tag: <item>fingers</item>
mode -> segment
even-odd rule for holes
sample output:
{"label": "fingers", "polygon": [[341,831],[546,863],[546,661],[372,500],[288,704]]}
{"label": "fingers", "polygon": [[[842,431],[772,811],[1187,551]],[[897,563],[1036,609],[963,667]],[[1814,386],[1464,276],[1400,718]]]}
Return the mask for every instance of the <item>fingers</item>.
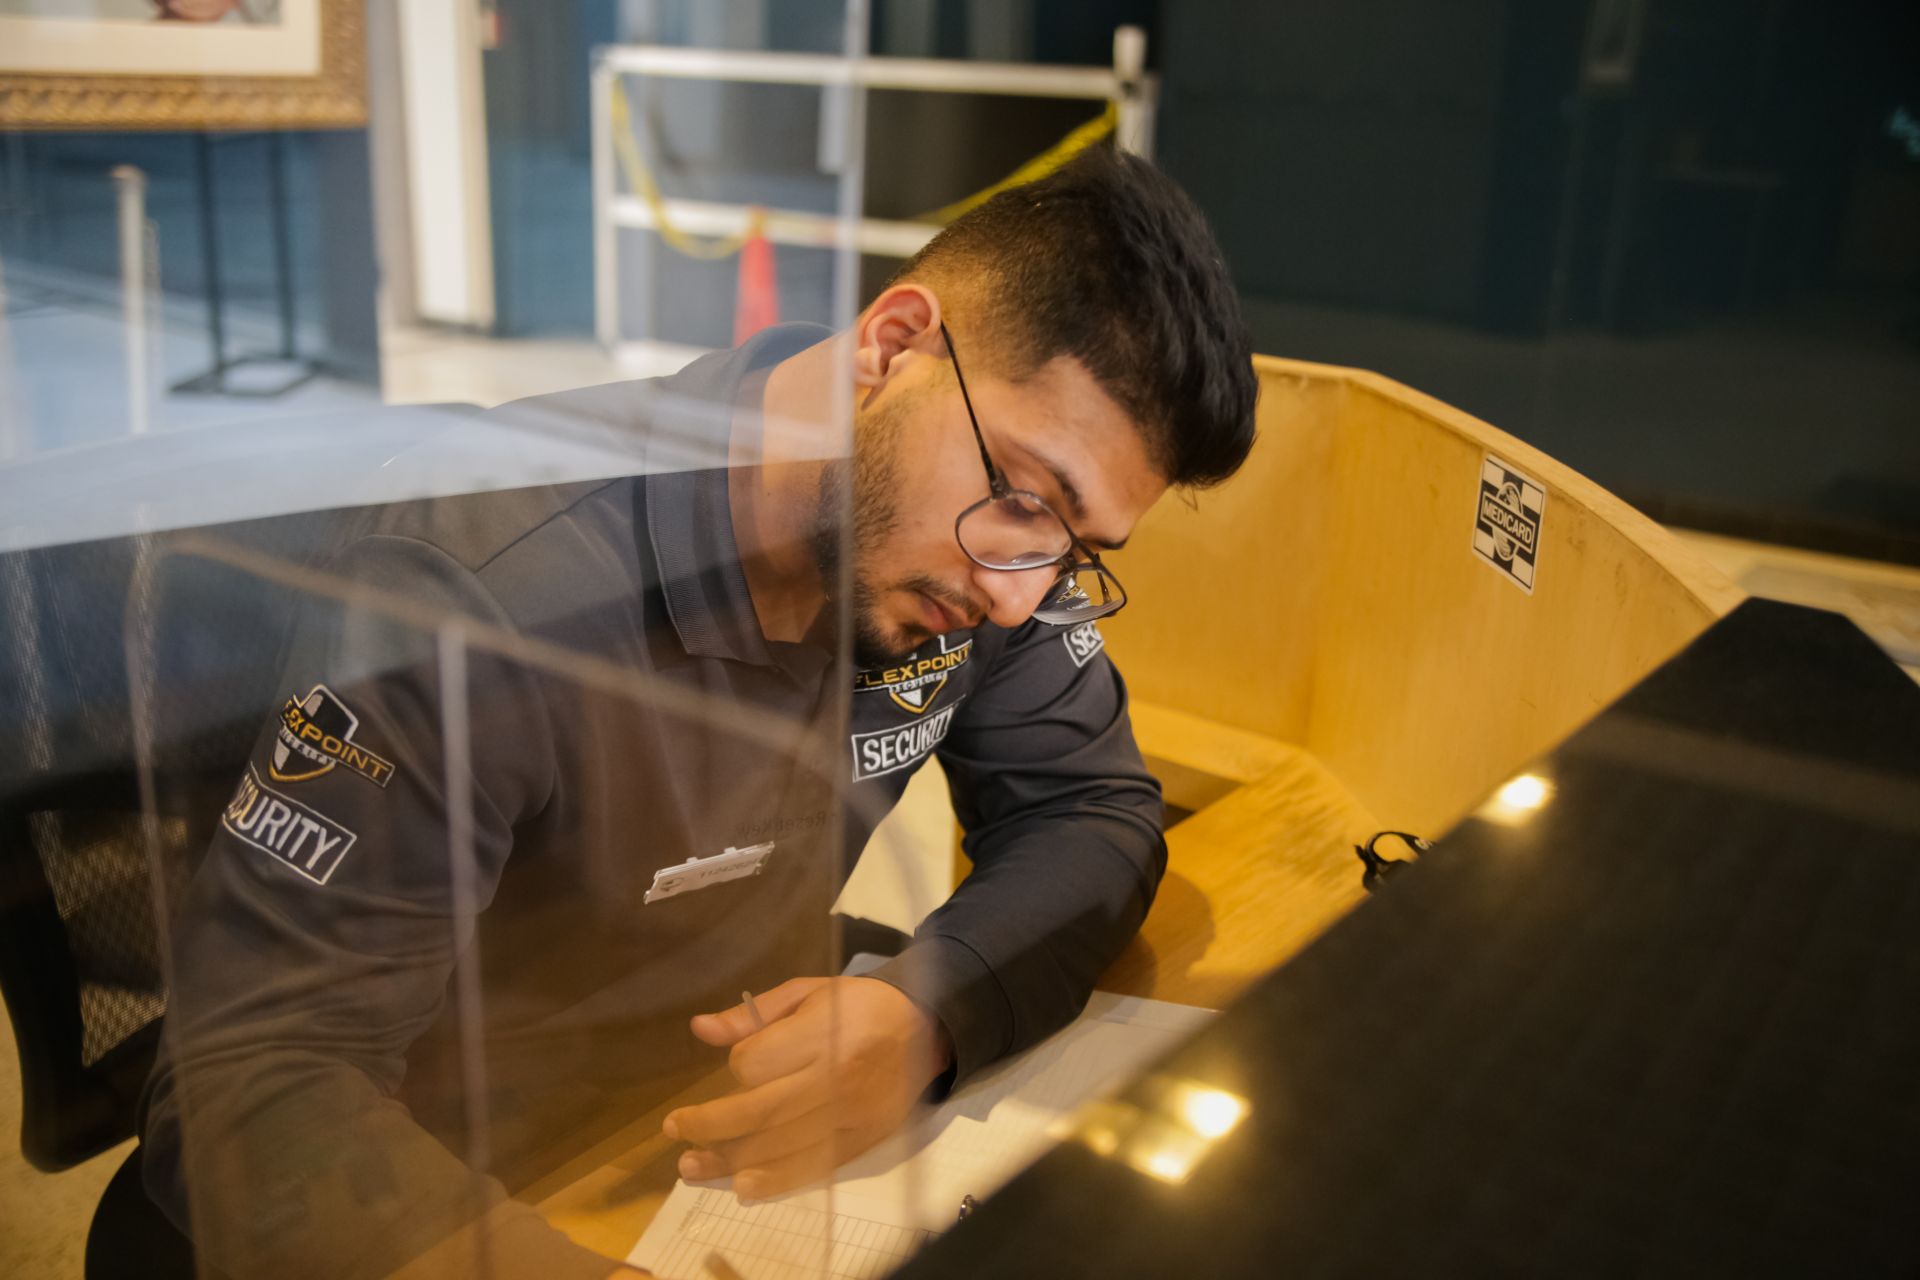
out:
{"label": "fingers", "polygon": [[[744,1198],[764,1198],[815,1182],[898,1126],[929,1073],[921,1069],[938,1056],[933,1020],[890,987],[832,986],[833,979],[794,979],[754,999],[767,1025],[757,1030],[745,1006],[694,1019],[694,1032],[710,1044],[730,1046],[729,1066],[744,1088],[729,1097],[672,1112],[662,1124],[667,1137],[695,1144],[680,1160],[681,1176],[698,1181],[734,1174],[736,1192]],[[846,992],[845,1024],[836,1031],[833,993]]]}
{"label": "fingers", "polygon": [[817,1007],[768,1026],[765,1030],[736,1043],[729,1054],[729,1070],[742,1085],[751,1088],[825,1064],[830,1058],[829,1028],[824,1008]]}
{"label": "fingers", "polygon": [[738,1139],[757,1130],[790,1121],[816,1108],[827,1099],[823,1081],[813,1074],[796,1074],[780,1077],[759,1086],[700,1105],[678,1109],[663,1119],[663,1131],[668,1138],[707,1147]]}
{"label": "fingers", "polygon": [[794,1152],[744,1167],[734,1175],[733,1190],[740,1199],[761,1199],[781,1194],[826,1178],[835,1168],[870,1148],[884,1135],[884,1131],[830,1129],[823,1140]]}
{"label": "fingers", "polygon": [[753,1169],[816,1147],[827,1153],[833,1149],[833,1129],[829,1111],[823,1106],[793,1119],[747,1135],[739,1140],[720,1143],[707,1150],[690,1150],[681,1155],[678,1166],[680,1176],[693,1180],[707,1180]]}
{"label": "fingers", "polygon": [[717,1013],[694,1015],[690,1021],[691,1030],[697,1039],[716,1047],[727,1047],[756,1033],[760,1029],[743,1003]]}
{"label": "fingers", "polygon": [[[705,1043],[718,1047],[726,1047],[737,1043],[760,1030],[743,1002],[716,1013],[695,1015],[691,1022],[692,1033]],[[789,1016],[815,991],[831,980],[820,977],[790,979],[753,1000],[763,1020],[770,1025]]]}

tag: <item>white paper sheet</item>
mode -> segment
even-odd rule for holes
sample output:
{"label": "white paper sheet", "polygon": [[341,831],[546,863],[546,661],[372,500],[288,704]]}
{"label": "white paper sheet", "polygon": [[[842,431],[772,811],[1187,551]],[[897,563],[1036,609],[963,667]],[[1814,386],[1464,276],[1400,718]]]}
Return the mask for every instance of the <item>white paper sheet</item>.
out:
{"label": "white paper sheet", "polygon": [[773,1200],[742,1206],[725,1183],[679,1184],[627,1260],[670,1280],[709,1280],[704,1264],[709,1252],[719,1252],[746,1280],[869,1280],[889,1273],[935,1234],[953,1225],[963,1195],[984,1200],[1046,1149],[1052,1124],[1090,1099],[1116,1088],[1141,1067],[1206,1022],[1212,1011],[1097,992],[1080,1018],[1050,1039],[982,1074],[895,1137],[840,1169],[832,1186],[801,1191]]}

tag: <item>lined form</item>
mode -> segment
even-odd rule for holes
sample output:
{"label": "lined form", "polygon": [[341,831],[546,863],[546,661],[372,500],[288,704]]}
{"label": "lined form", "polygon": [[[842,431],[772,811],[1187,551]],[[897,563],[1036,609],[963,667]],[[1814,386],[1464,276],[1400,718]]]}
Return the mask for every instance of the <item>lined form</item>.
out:
{"label": "lined form", "polygon": [[716,1251],[747,1280],[868,1280],[891,1272],[934,1235],[954,1225],[963,1196],[985,1199],[1047,1148],[1054,1124],[1086,1101],[1111,1090],[1201,1026],[1213,1013],[1185,1006],[1096,992],[1082,1016],[1053,1037],[984,1073],[893,1138],[839,1169],[832,1187],[800,1191],[775,1200],[742,1205],[724,1183],[679,1183],[627,1260],[670,1280],[708,1280],[703,1262]]}
{"label": "lined form", "polygon": [[[821,1210],[786,1202],[743,1207],[729,1190],[682,1186],[675,1191],[692,1193],[669,1246],[658,1262],[644,1264],[663,1277],[707,1278],[704,1263],[709,1253],[717,1252],[749,1280],[878,1280],[906,1261],[932,1234],[842,1214],[830,1216]],[[827,1234],[830,1221],[834,1231],[829,1255]]]}

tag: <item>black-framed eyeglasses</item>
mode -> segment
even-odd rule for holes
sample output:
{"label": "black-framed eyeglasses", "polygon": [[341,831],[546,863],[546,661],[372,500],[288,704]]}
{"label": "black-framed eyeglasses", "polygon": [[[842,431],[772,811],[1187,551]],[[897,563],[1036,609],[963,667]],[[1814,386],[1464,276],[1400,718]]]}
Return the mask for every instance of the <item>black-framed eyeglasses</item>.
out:
{"label": "black-framed eyeglasses", "polygon": [[1037,494],[1011,486],[989,456],[949,332],[943,324],[942,330],[989,482],[989,496],[963,510],[954,522],[957,542],[972,561],[986,568],[1005,571],[1025,571],[1056,565],[1059,575],[1032,616],[1053,625],[1071,625],[1112,615],[1125,605],[1128,597],[1118,579],[1072,531],[1069,525]]}

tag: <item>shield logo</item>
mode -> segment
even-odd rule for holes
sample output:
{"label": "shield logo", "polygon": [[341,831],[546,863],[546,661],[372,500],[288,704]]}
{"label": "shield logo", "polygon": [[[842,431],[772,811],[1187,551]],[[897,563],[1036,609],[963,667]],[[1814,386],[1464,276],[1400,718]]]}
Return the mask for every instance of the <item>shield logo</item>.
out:
{"label": "shield logo", "polygon": [[[1499,504],[1513,514],[1524,519],[1526,515],[1521,506],[1521,491],[1518,485],[1508,479],[1493,496]],[[1512,562],[1517,548],[1516,540],[1509,533],[1496,528],[1493,532],[1495,554],[1502,560]]]}
{"label": "shield logo", "polygon": [[[335,768],[335,760],[309,747],[303,749],[294,733],[288,729],[288,714],[283,712],[282,723],[273,750],[269,773],[273,780],[285,782],[305,781],[324,776]],[[311,724],[325,735],[343,743],[352,741],[359,720],[324,684],[318,684],[297,704],[290,698],[288,712],[297,706],[300,718]]]}
{"label": "shield logo", "polygon": [[924,713],[931,704],[947,680],[947,675],[941,674],[936,680],[905,689],[889,689],[889,695],[892,701],[903,708],[916,714]]}

